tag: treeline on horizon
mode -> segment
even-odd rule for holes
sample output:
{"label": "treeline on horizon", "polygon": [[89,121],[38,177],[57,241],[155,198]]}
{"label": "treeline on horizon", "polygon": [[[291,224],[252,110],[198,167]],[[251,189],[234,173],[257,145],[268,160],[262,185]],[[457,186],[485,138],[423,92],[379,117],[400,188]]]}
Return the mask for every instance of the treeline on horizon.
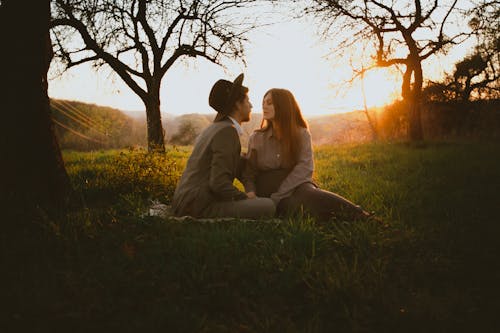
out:
{"label": "treeline on horizon", "polygon": [[[51,110],[56,134],[62,149],[84,151],[108,149],[139,148],[147,146],[147,134],[145,114],[140,117],[132,117],[118,109],[75,101],[51,99]],[[494,140],[500,138],[500,99],[492,100],[460,101],[428,101],[423,104],[422,120],[425,136],[428,140]],[[365,111],[359,111],[309,118],[308,121],[315,145],[378,141],[401,141],[406,139],[407,115],[404,104],[399,100],[387,106],[368,110],[374,131],[370,125]],[[163,123],[167,145],[191,145],[199,133],[213,121],[213,115],[192,113],[175,117],[171,116],[164,117]],[[241,146],[245,147],[249,135],[259,126],[263,115],[254,113],[250,122],[244,124],[244,133]]]}

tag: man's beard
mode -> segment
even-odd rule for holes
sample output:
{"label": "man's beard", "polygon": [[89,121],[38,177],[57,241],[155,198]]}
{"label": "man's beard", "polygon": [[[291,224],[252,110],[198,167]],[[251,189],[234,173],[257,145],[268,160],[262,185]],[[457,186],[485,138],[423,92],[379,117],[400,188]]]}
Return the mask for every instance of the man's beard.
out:
{"label": "man's beard", "polygon": [[250,111],[247,115],[246,113],[246,116],[240,121],[245,122],[251,121],[250,120]]}

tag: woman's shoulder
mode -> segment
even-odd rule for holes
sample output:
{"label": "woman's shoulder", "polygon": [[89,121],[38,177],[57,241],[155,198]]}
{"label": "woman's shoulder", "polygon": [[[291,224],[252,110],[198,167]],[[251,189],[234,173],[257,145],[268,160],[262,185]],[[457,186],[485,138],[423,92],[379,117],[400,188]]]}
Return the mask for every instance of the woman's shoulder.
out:
{"label": "woman's shoulder", "polygon": [[249,137],[249,145],[253,147],[259,147],[265,144],[269,137],[269,134],[268,129],[258,128],[260,129],[255,129]]}
{"label": "woman's shoulder", "polygon": [[250,137],[262,137],[266,135],[270,129],[268,127],[266,128],[259,128],[254,130]]}
{"label": "woman's shoulder", "polygon": [[300,136],[303,138],[309,138],[309,139],[311,138],[311,134],[309,129],[306,127],[300,127],[299,130]]}

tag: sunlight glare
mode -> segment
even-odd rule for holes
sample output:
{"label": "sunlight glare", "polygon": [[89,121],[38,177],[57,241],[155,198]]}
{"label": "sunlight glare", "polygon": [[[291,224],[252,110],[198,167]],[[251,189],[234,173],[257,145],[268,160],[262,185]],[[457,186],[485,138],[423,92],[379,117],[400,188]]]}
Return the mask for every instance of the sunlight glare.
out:
{"label": "sunlight glare", "polygon": [[400,84],[394,76],[385,69],[381,68],[382,69],[376,69],[369,72],[365,75],[364,82],[365,93],[368,107],[379,107],[388,104],[398,97],[400,90]]}

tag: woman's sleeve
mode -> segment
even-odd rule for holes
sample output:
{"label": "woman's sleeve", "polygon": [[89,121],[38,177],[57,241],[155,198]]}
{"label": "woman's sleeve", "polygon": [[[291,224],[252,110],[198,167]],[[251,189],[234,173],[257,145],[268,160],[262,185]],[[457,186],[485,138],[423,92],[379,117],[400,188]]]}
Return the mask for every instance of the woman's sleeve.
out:
{"label": "woman's sleeve", "polygon": [[252,134],[249,138],[247,153],[246,157],[247,159],[245,166],[242,173],[242,183],[244,186],[246,192],[256,192],[257,163],[257,150],[255,146],[255,134]]}
{"label": "woman's sleeve", "polygon": [[282,199],[289,196],[297,186],[307,182],[312,182],[312,178],[314,167],[312,145],[311,136],[309,130],[305,129],[301,134],[301,138],[299,156],[297,163],[279,187],[278,191],[272,194],[271,197],[276,204]]}

